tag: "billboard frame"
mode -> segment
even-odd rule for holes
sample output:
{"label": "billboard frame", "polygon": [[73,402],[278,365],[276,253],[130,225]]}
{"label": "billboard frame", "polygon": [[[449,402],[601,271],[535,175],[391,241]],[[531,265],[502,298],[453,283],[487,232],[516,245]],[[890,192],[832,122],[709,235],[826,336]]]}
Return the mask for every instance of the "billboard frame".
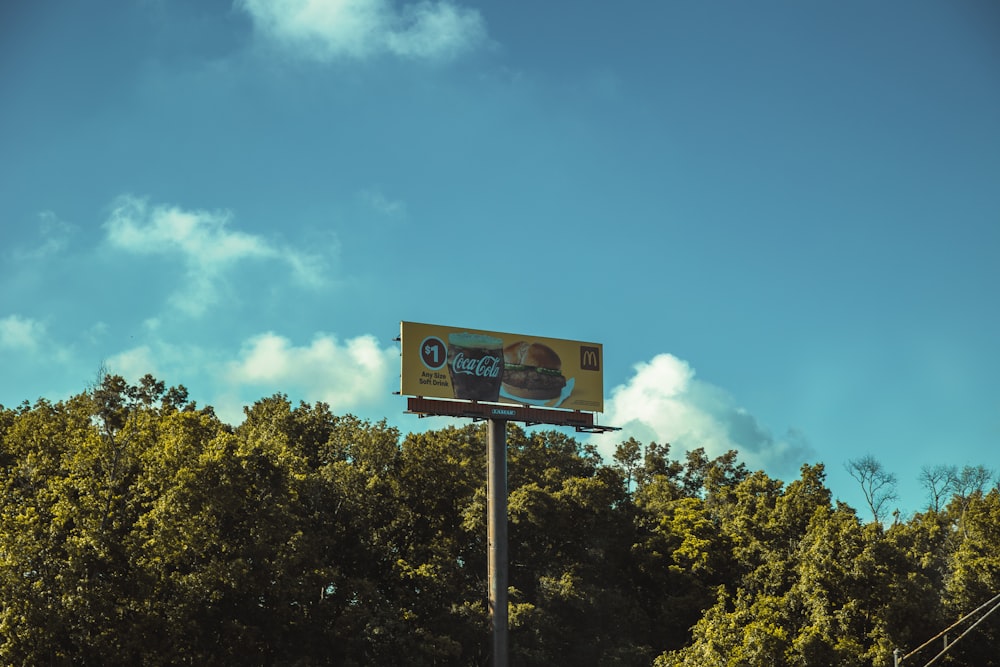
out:
{"label": "billboard frame", "polygon": [[545,425],[573,427],[577,432],[590,433],[600,433],[619,430],[621,428],[596,424],[594,413],[579,411],[571,411],[506,403],[491,403],[428,398],[410,396],[408,400],[406,414],[415,414],[421,417],[440,416],[463,418],[470,418],[474,421],[493,420],[523,422],[526,426]]}
{"label": "billboard frame", "polygon": [[[407,396],[407,414],[416,414],[421,418],[435,416],[464,418],[487,422],[487,552],[488,607],[492,637],[492,667],[508,667],[508,509],[506,427],[508,421],[521,422],[528,426],[541,425],[573,427],[576,432],[599,433],[621,430],[617,427],[596,424],[595,412],[513,402],[508,398],[501,402],[423,396],[408,392],[404,395],[405,360],[401,344],[401,391],[393,393]],[[581,347],[587,344],[559,339],[540,339],[580,345],[581,369],[600,371],[600,405],[603,409],[603,345]],[[448,365],[447,355],[442,360],[439,346],[434,359],[438,366],[425,366],[436,372]],[[584,355],[594,350],[596,368],[586,368]],[[393,340],[402,343],[405,322],[401,322],[400,336]],[[424,327],[438,326],[409,323]],[[434,339],[442,346],[441,339]]]}
{"label": "billboard frame", "polygon": [[[400,389],[397,394],[416,398],[521,406],[534,410],[532,417],[514,420],[534,424],[575,425],[580,422],[555,415],[551,421],[541,418],[537,411],[544,410],[565,413],[602,413],[604,408],[603,345],[599,343],[506,332],[415,322],[404,320],[400,322],[400,334],[392,340],[401,343]],[[468,380],[473,374],[481,377],[474,383]],[[447,416],[454,416],[454,409],[448,409]],[[594,419],[584,426],[594,426]],[[498,368],[503,377],[496,377]]]}

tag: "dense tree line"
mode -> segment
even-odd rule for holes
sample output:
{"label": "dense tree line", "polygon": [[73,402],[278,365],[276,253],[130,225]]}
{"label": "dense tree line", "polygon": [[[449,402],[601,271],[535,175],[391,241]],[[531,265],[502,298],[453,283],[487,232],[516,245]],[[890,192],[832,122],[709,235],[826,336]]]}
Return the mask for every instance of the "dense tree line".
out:
{"label": "dense tree line", "polygon": [[[486,665],[489,659],[489,622],[486,605],[486,435],[481,423],[403,436],[389,425],[333,414],[325,404],[293,404],[279,394],[248,407],[244,423],[233,428],[188,399],[187,391],[145,376],[136,386],[106,375],[96,386],[63,402],[40,401],[0,412],[0,663],[15,665]],[[1000,591],[1000,493],[994,484],[932,484],[929,509],[906,520],[866,522],[844,503],[832,503],[822,464],[802,466],[799,478],[787,483],[745,468],[734,452],[712,459],[699,449],[674,460],[667,445],[626,440],[606,463],[594,448],[558,432],[508,427],[511,654],[515,665],[891,666],[893,648],[912,649]],[[987,619],[938,664],[1000,666],[1000,619]]]}

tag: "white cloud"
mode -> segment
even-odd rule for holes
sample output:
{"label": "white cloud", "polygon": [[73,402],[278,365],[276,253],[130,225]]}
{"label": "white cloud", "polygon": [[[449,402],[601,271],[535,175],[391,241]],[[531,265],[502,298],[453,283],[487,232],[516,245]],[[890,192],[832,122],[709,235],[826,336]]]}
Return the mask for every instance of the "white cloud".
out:
{"label": "white cloud", "polygon": [[18,354],[23,357],[30,359],[31,363],[46,362],[66,363],[71,358],[71,348],[59,344],[52,339],[45,324],[37,320],[15,314],[0,318],[0,350],[7,350]]}
{"label": "white cloud", "polygon": [[361,59],[383,54],[419,59],[449,59],[472,49],[485,40],[485,25],[479,11],[461,7],[449,1],[405,3],[399,9],[392,0],[237,0],[237,5],[250,15],[258,31],[304,58],[325,62],[341,58]]}
{"label": "white cloud", "polygon": [[161,380],[162,369],[157,361],[158,358],[162,359],[161,355],[153,351],[149,345],[143,345],[122,352],[107,359],[106,364],[109,371],[122,376],[132,381],[136,381],[143,376],[148,373]]}
{"label": "white cloud", "polygon": [[335,336],[317,335],[308,346],[295,346],[285,337],[272,333],[265,333],[249,340],[244,346],[237,361],[229,362],[225,376],[231,385],[247,385],[262,389],[267,393],[278,391],[302,396],[303,400],[327,402],[336,412],[383,400],[393,390],[393,376],[398,374],[399,352],[395,347],[381,348],[374,336],[366,335],[340,342]]}
{"label": "white cloud", "polygon": [[58,254],[65,250],[75,229],[73,225],[59,219],[53,211],[44,211],[38,214],[37,232],[40,238],[38,244],[33,247],[21,247],[12,249],[12,258],[19,260],[42,260]]}
{"label": "white cloud", "polygon": [[98,321],[83,331],[83,340],[91,344],[96,344],[105,337],[109,330],[108,324],[102,321]]}
{"label": "white cloud", "polygon": [[736,403],[732,396],[720,388],[695,378],[695,370],[687,363],[669,354],[659,354],[650,361],[636,364],[634,375],[628,382],[613,389],[601,422],[621,427],[623,431],[599,437],[596,441],[606,457],[610,457],[614,444],[631,436],[645,443],[654,440],[688,451],[702,446],[710,457],[718,456],[731,449],[738,450],[742,461],[753,469],[761,468],[780,475],[795,472],[813,452],[800,434],[791,430],[782,438],[776,438],[752,415]]}
{"label": "white cloud", "polygon": [[26,318],[15,314],[0,319],[0,348],[32,352],[38,350],[46,334],[46,329],[44,324],[30,318]]}
{"label": "white cloud", "polygon": [[374,336],[364,335],[342,341],[330,334],[317,334],[308,345],[296,346],[285,336],[269,332],[246,339],[239,350],[228,351],[191,345],[174,345],[156,337],[108,358],[106,364],[109,370],[135,383],[148,372],[168,384],[180,383],[192,389],[192,398],[202,405],[212,405],[221,419],[234,425],[242,421],[244,406],[275,393],[284,393],[294,401],[325,402],[336,412],[378,411],[391,402],[392,392],[398,388],[399,350],[393,346],[381,348]]}
{"label": "white cloud", "polygon": [[[206,376],[210,379],[218,374],[217,353],[192,344],[175,344],[154,336],[150,337],[136,346],[122,351],[107,358],[104,362],[109,371],[122,376],[132,382],[137,382],[143,376],[148,373],[168,384],[180,383],[185,385],[191,382],[200,383]],[[207,395],[198,398],[209,403]]]}
{"label": "white cloud", "polygon": [[314,287],[323,283],[323,264],[321,258],[286,247],[275,246],[262,237],[230,229],[231,213],[224,211],[184,210],[178,207],[164,205],[150,206],[146,200],[130,196],[122,196],[117,199],[105,227],[109,241],[113,246],[137,254],[175,255],[181,257],[185,267],[187,282],[183,289],[172,297],[172,303],[179,309],[192,315],[200,315],[217,300],[218,284],[223,275],[241,262],[249,260],[279,261],[288,265],[293,276],[302,284]]}
{"label": "white cloud", "polygon": [[391,199],[377,189],[365,189],[360,194],[361,200],[369,207],[381,215],[389,217],[398,217],[405,216],[406,212],[406,207],[403,202]]}

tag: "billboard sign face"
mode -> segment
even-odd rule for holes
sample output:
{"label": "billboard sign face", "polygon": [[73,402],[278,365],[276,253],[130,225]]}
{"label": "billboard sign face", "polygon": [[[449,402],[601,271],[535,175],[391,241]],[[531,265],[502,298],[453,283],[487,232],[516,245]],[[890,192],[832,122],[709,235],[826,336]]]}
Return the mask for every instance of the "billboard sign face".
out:
{"label": "billboard sign face", "polygon": [[408,322],[401,322],[402,367],[401,376],[401,395],[518,404],[593,412],[603,412],[603,348],[601,344]]}

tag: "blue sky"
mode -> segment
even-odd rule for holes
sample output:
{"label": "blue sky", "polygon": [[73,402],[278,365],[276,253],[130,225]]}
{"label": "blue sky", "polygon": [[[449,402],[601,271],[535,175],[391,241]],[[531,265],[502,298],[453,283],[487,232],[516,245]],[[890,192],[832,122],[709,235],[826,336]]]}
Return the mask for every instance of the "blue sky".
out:
{"label": "blue sky", "polygon": [[601,342],[605,348],[606,422],[626,429],[597,441],[605,451],[627,434],[718,454],[735,446],[749,465],[790,480],[804,462],[825,462],[834,494],[860,508],[860,497],[842,464],[870,453],[900,477],[901,509],[914,512],[925,502],[917,480],[921,466],[943,463],[999,466],[1000,422],[1000,6],[991,0],[559,2],[344,0],[145,0],[84,2],[5,3],[0,17],[0,405],[65,397],[85,389],[103,365],[134,380],[149,371],[236,424],[245,405],[276,392],[419,431],[444,424],[405,415],[398,389],[398,321],[406,320]]}

